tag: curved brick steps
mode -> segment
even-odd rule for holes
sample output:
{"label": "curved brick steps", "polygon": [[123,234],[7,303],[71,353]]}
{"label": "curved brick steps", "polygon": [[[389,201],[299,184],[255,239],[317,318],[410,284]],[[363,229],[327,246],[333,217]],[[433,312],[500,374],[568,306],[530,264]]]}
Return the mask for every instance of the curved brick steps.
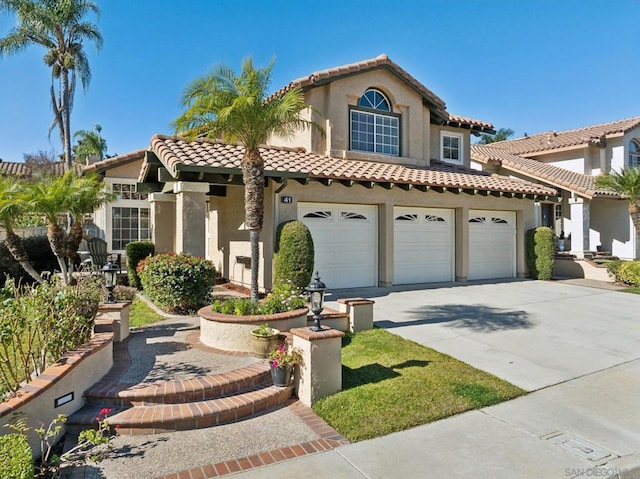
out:
{"label": "curved brick steps", "polygon": [[178,404],[204,400],[224,396],[234,395],[269,381],[270,375],[269,364],[265,361],[224,373],[212,376],[204,376],[191,379],[160,382],[144,386],[136,386],[123,389],[116,384],[98,384],[85,393],[86,402],[90,405],[98,405],[104,407],[119,407],[138,406],[158,404]]}
{"label": "curved brick steps", "polygon": [[258,413],[267,411],[285,403],[293,395],[293,387],[282,388],[273,386],[259,385],[254,390],[226,397],[179,404],[163,404],[133,407],[114,415],[109,418],[109,423],[120,434],[156,434],[175,431],[198,429],[229,423],[251,416]]}

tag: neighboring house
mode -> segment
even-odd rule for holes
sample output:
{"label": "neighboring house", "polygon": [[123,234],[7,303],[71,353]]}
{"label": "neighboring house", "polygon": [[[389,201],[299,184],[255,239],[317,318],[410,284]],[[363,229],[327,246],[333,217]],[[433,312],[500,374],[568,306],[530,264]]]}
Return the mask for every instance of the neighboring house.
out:
{"label": "neighboring house", "polygon": [[[492,124],[448,113],[444,101],[384,55],[372,59],[319,72],[291,83],[284,88],[301,87],[307,103],[315,108],[306,114],[325,128],[326,136],[313,131],[300,131],[291,142],[276,138],[260,150],[265,162],[265,215],[261,241],[261,265],[250,265],[249,231],[245,229],[241,161],[244,149],[236,145],[156,135],[147,150],[113,158],[86,168],[103,173],[110,184],[131,184],[137,176],[139,194],[148,193],[151,234],[157,251],[187,252],[211,259],[222,275],[234,282],[248,284],[252,267],[259,267],[261,287],[270,288],[276,225],[295,218],[309,226],[315,243],[315,267],[329,288],[359,287],[524,276],[526,272],[524,238],[526,230],[536,225],[535,202],[545,202],[556,195],[554,188],[470,169],[470,135],[494,131]],[[145,201],[141,195],[131,207],[139,209],[137,218],[130,215],[126,224],[130,233],[111,231],[107,238],[115,251],[127,240],[142,239],[146,234]],[[109,204],[100,223],[107,231],[116,227],[116,212],[130,206]]]}
{"label": "neighboring house", "polygon": [[535,182],[558,189],[559,201],[540,201],[537,205],[538,224],[552,227],[558,236],[570,237],[570,251],[580,257],[587,256],[599,249],[623,259],[632,259],[640,257],[640,247],[627,207],[627,201],[612,192],[595,189],[595,177],[601,173],[620,170],[625,167],[637,167],[640,156],[640,117],[627,119],[573,130],[558,132],[552,131],[486,145],[471,145],[472,165],[486,171],[506,175]]}

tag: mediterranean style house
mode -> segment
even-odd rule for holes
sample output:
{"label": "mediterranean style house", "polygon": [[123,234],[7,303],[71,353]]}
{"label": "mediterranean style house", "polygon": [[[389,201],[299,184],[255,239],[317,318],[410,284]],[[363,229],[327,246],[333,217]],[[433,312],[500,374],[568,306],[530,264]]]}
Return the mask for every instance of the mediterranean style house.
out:
{"label": "mediterranean style house", "polygon": [[308,106],[306,117],[322,125],[326,135],[313,131],[301,131],[291,140],[273,138],[260,150],[265,162],[265,217],[261,240],[261,264],[250,264],[249,231],[244,228],[243,186],[240,165],[244,150],[240,146],[205,140],[186,141],[179,137],[155,135],[146,149],[96,163],[85,169],[103,174],[106,182],[121,198],[96,214],[96,223],[103,228],[111,251],[122,250],[128,241],[152,238],[158,252],[185,252],[210,258],[224,277],[236,283],[249,284],[250,268],[259,268],[261,288],[271,287],[275,232],[281,222],[298,219],[309,227],[315,244],[315,267],[330,289],[518,277],[526,275],[524,240],[527,229],[537,226],[537,205],[555,199],[556,191],[553,187],[471,168],[471,135],[494,132],[492,124],[449,113],[443,100],[383,54],[369,60],[321,71],[292,82],[283,88],[301,87]]}
{"label": "mediterranean style house", "polygon": [[552,227],[558,236],[570,238],[567,250],[579,257],[589,256],[599,250],[622,259],[632,259],[640,257],[640,244],[627,208],[627,200],[609,191],[595,188],[595,179],[599,174],[614,171],[627,167],[638,167],[640,155],[640,116],[623,120],[560,132],[551,131],[511,140],[507,140],[486,145],[472,145],[471,152],[472,166],[486,171],[531,181],[554,188],[558,191],[558,201],[541,201],[535,204],[539,224]]}

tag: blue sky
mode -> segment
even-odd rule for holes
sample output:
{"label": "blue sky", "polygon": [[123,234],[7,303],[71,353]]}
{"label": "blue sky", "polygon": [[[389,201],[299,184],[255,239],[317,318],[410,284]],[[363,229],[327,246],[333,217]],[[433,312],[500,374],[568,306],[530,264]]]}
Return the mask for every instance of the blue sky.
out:
{"label": "blue sky", "polygon": [[[180,112],[179,95],[190,80],[207,72],[213,66],[224,62],[238,71],[242,59],[252,55],[257,65],[264,66],[275,56],[272,89],[322,69],[371,58],[384,53],[447,102],[447,111],[492,122],[497,127],[511,127],[518,136],[549,130],[564,130],[640,115],[640,0],[437,0],[356,1],[332,0],[293,2],[284,0],[257,1],[247,0],[97,0],[102,12],[97,23],[105,39],[101,55],[91,45],[87,46],[93,77],[87,94],[78,89],[72,116],[72,130],[89,129],[100,123],[111,154],[124,154],[147,146],[154,133],[172,133],[169,124]],[[42,61],[43,49],[34,47],[0,61],[0,157],[7,161],[21,161],[24,153],[62,150],[57,131],[46,137],[52,116],[49,97],[50,73]],[[5,36],[15,21],[11,15],[0,13],[0,36]]]}

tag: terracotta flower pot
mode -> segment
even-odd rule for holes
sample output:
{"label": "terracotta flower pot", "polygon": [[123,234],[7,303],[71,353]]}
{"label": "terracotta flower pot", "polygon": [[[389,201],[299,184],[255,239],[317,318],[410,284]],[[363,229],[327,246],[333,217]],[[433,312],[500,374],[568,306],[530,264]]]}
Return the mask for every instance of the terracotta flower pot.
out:
{"label": "terracotta flower pot", "polygon": [[256,334],[252,331],[252,346],[256,357],[262,358],[266,358],[270,351],[276,348],[282,341],[280,337],[280,331],[276,329],[272,328],[273,334],[269,336],[261,336]]}

